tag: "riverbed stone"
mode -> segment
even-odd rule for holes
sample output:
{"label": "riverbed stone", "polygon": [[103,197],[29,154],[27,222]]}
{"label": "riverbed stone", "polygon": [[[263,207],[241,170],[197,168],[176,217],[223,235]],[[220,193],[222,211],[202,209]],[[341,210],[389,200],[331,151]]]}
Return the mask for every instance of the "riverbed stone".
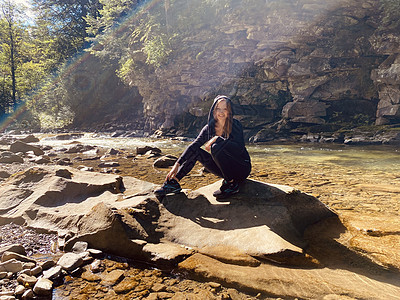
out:
{"label": "riverbed stone", "polygon": [[2,258],[1,257],[2,262],[4,262],[8,260],[15,259],[22,262],[28,262],[36,264],[36,261],[33,259],[23,255],[16,253],[7,251],[3,253]]}
{"label": "riverbed stone", "polygon": [[21,141],[17,141],[10,145],[10,151],[16,153],[20,152],[25,153],[29,151],[33,151],[34,154],[38,156],[43,155],[44,153],[44,151],[38,147],[33,145],[28,144]]}
{"label": "riverbed stone", "polygon": [[103,275],[100,284],[106,286],[112,286],[119,282],[124,276],[124,271],[122,270],[118,270],[118,269],[116,270],[112,270],[111,272],[104,274]]}
{"label": "riverbed stone", "polygon": [[15,289],[14,294],[20,296],[26,291],[26,288],[22,285],[18,285]]}
{"label": "riverbed stone", "polygon": [[139,282],[132,278],[124,278],[124,279],[113,287],[113,290],[118,294],[122,294],[127,293],[132,290],[139,285]]}
{"label": "riverbed stone", "polygon": [[11,252],[20,254],[26,256],[26,252],[24,247],[20,244],[11,244],[13,245],[9,245],[0,247],[0,256],[1,256],[6,252]]}
{"label": "riverbed stone", "polygon": [[66,253],[58,260],[57,264],[67,271],[72,271],[79,267],[83,264],[83,260],[80,256],[80,255],[73,253]]}
{"label": "riverbed stone", "polygon": [[43,271],[43,278],[44,278],[48,279],[53,280],[57,278],[61,275],[62,271],[62,266],[57,265],[45,271]]}
{"label": "riverbed stone", "polygon": [[144,146],[142,147],[137,147],[136,150],[136,154],[139,155],[143,155],[149,152],[149,151],[153,154],[160,154],[162,152],[160,148],[148,146]]}
{"label": "riverbed stone", "polygon": [[37,295],[42,296],[46,296],[51,294],[53,283],[51,280],[44,278],[39,278],[35,285],[33,289],[33,292]]}
{"label": "riverbed stone", "polygon": [[25,269],[29,269],[29,270],[33,269],[36,265],[36,261],[32,262],[24,262],[23,264],[23,268]]}
{"label": "riverbed stone", "polygon": [[36,283],[38,279],[36,277],[27,275],[28,274],[20,274],[17,279],[18,282],[24,286],[28,286],[33,287]]}
{"label": "riverbed stone", "polygon": [[25,291],[22,296],[22,299],[30,299],[34,298],[34,294],[32,289],[29,289]]}
{"label": "riverbed stone", "polygon": [[111,168],[120,166],[121,165],[117,162],[102,162],[98,164],[98,167],[101,168]]}
{"label": "riverbed stone", "polygon": [[163,156],[155,160],[153,164],[154,167],[162,168],[166,168],[174,165],[178,158],[174,156],[170,155],[165,155],[167,156]]}
{"label": "riverbed stone", "polygon": [[87,270],[81,274],[81,278],[87,281],[93,282],[98,281],[102,280],[101,279],[100,275],[94,274],[89,270]]}
{"label": "riverbed stone", "polygon": [[16,154],[12,153],[8,151],[7,151],[0,153],[0,163],[5,163],[9,164],[14,163],[23,163],[24,161],[22,157]]}
{"label": "riverbed stone", "polygon": [[43,271],[43,268],[39,265],[31,269],[31,273],[34,277],[35,276],[39,274]]}
{"label": "riverbed stone", "polygon": [[18,140],[22,141],[20,142],[29,143],[36,143],[40,141],[39,138],[35,137],[35,136],[31,134],[27,136]]}
{"label": "riverbed stone", "polygon": [[16,273],[22,271],[22,266],[23,268],[22,262],[15,260],[17,259],[12,259],[4,262],[0,263],[0,272],[7,272]]}
{"label": "riverbed stone", "polygon": [[146,257],[151,261],[159,265],[167,265],[172,266],[176,264],[192,254],[193,252],[189,250],[182,246],[178,245],[174,243],[160,243],[156,244],[148,243],[143,247],[143,252]]}
{"label": "riverbed stone", "polygon": [[3,179],[8,178],[12,175],[6,171],[2,170],[0,170],[0,179]]}
{"label": "riverbed stone", "polygon": [[39,264],[39,265],[42,269],[43,270],[47,270],[56,265],[56,262],[50,259],[48,260],[47,260]]}
{"label": "riverbed stone", "polygon": [[87,251],[88,247],[88,243],[87,242],[79,241],[77,242],[76,242],[72,248],[72,252],[77,254]]}

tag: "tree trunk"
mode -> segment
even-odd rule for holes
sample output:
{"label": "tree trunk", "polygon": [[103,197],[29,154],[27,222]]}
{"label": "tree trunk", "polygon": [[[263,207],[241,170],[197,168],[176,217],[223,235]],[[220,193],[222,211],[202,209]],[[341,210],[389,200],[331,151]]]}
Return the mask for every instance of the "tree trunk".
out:
{"label": "tree trunk", "polygon": [[9,26],[10,46],[10,60],[11,66],[12,86],[12,96],[13,110],[15,111],[17,107],[16,94],[16,85],[15,66],[15,50],[14,37],[13,33],[12,22],[9,22]]}

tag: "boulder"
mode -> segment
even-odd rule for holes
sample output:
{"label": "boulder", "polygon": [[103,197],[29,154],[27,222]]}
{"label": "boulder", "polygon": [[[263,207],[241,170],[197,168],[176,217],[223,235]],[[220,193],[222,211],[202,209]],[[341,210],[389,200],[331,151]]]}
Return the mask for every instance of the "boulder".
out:
{"label": "boulder", "polygon": [[11,252],[20,254],[26,256],[26,254],[27,254],[25,249],[22,245],[18,244],[11,244],[13,245],[9,245],[0,247],[0,256],[1,256],[6,252]]}
{"label": "boulder", "polygon": [[66,149],[65,153],[79,153],[89,151],[95,149],[95,147],[90,145],[77,144],[72,146],[67,150]]}
{"label": "boulder", "polygon": [[16,153],[21,152],[25,153],[29,151],[33,151],[34,154],[38,156],[39,156],[44,154],[44,151],[38,147],[33,145],[28,144],[20,141],[17,141],[10,145],[10,151]]}
{"label": "boulder", "polygon": [[149,151],[153,154],[160,154],[162,152],[161,149],[157,148],[158,147],[145,146],[143,147],[137,147],[136,150],[136,154],[139,155],[143,155],[149,152]]}
{"label": "boulder", "polygon": [[[86,214],[99,202],[111,203],[115,202],[122,183],[122,178],[118,176],[86,172],[55,166],[43,166],[30,168],[8,179],[6,184],[0,185],[0,193],[2,196],[2,200],[0,204],[0,224],[12,222],[20,224],[22,220],[26,220],[26,225],[43,229],[49,231],[57,232],[59,230],[76,230],[76,225],[80,218]],[[57,176],[64,174],[69,174],[68,178]],[[69,213],[74,210],[74,214]]]}
{"label": "boulder", "polygon": [[[9,177],[12,175],[7,172],[3,170],[0,170],[0,179],[4,179]],[[1,162],[1,157],[0,160]]]}
{"label": "boulder", "polygon": [[[277,264],[262,264],[257,267],[243,266],[228,264],[199,253],[198,252],[179,264],[179,270],[192,278],[203,281],[217,281],[228,286],[233,286],[237,289],[251,291],[268,295],[273,298],[294,299],[396,299],[397,295],[400,290],[397,279],[391,281],[388,276],[386,279],[369,277],[362,274],[344,269],[326,268],[283,268]],[[389,280],[392,284],[388,283]]]}
{"label": "boulder", "polygon": [[163,156],[155,160],[153,164],[154,167],[162,168],[166,168],[174,165],[178,158],[174,156],[170,155],[165,155],[167,156]]}
{"label": "boulder", "polygon": [[35,143],[41,141],[38,138],[33,135],[29,135],[19,140],[22,142],[27,143]]}
{"label": "boulder", "polygon": [[[8,151],[5,151],[0,154],[0,163],[15,163],[13,162],[19,163],[23,163],[24,161],[22,157],[20,157],[20,156]],[[2,178],[4,178],[3,176]]]}
{"label": "boulder", "polygon": [[217,201],[211,194],[221,186],[221,180],[191,193],[168,196],[163,200],[163,204],[160,208],[159,226],[158,231],[163,233],[165,238],[176,243],[194,247],[217,246],[222,245],[234,248],[243,253],[260,258],[272,257],[276,260],[286,261],[290,255],[304,257],[304,263],[308,264],[308,259],[303,256],[303,249],[307,246],[303,236],[304,231],[308,226],[330,217],[337,218],[336,214],[314,197],[287,186],[268,184],[259,181],[247,180],[241,187],[241,191],[227,202]]}
{"label": "boulder", "polygon": [[[212,194],[221,184],[221,180],[198,190],[165,197],[162,204],[152,195],[156,185],[130,177],[123,178],[124,194],[119,193],[122,187],[122,178],[118,176],[85,172],[70,168],[61,169],[55,165],[38,168],[32,168],[9,179],[8,184],[0,186],[0,192],[3,196],[0,209],[0,224],[12,221],[21,223],[25,221],[28,226],[56,232],[65,237],[64,250],[69,251],[78,242],[86,242],[90,248],[131,258],[144,257],[153,262],[156,256],[163,260],[169,260],[167,252],[174,248],[164,249],[168,242],[195,248],[214,247],[208,254],[214,257],[222,257],[228,248],[237,250],[236,259],[233,254],[229,260],[243,263],[240,253],[256,257],[272,257],[276,260],[287,261],[290,255],[303,257],[303,250],[307,244],[301,235],[308,226],[326,218],[338,216],[315,198],[286,186],[272,185],[261,182],[249,180],[241,187],[241,192],[225,202],[216,201]],[[171,260],[177,263],[186,256],[186,251],[183,255],[179,254]],[[61,172],[68,173],[68,176],[60,177]],[[304,264],[309,261],[304,257]],[[245,264],[258,263],[253,261]]]}

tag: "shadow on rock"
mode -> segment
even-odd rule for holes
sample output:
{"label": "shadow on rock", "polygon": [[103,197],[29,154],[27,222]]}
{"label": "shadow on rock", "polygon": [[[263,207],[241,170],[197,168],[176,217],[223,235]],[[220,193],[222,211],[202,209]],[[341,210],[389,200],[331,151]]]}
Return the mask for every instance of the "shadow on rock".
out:
{"label": "shadow on rock", "polygon": [[[212,196],[212,192],[219,188],[220,182],[209,185],[194,192],[184,193],[165,197],[162,203],[169,214],[164,214],[164,222],[159,222],[161,229],[167,238],[188,245],[199,247],[222,244],[235,247],[251,255],[261,257],[279,254],[280,255],[294,254],[303,255],[303,250],[307,244],[303,237],[304,230],[309,226],[321,220],[332,217],[337,218],[336,214],[316,198],[293,189],[287,186],[271,185],[262,182],[247,180],[241,188],[241,192],[229,198],[229,202],[219,202]],[[185,226],[186,230],[180,230],[180,226]]]}

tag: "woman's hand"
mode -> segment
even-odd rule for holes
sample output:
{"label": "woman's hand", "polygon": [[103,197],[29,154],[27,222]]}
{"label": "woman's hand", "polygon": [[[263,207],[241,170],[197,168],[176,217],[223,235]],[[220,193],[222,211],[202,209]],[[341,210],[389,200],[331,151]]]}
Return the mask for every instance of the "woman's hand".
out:
{"label": "woman's hand", "polygon": [[176,175],[178,171],[180,164],[176,162],[172,168],[169,172],[166,177],[166,181],[169,180],[174,179],[178,181],[179,181],[176,177]]}
{"label": "woman's hand", "polygon": [[205,147],[206,151],[210,152],[211,151],[211,147],[213,143],[217,140],[219,136],[215,136],[212,138],[207,142],[206,141]]}

